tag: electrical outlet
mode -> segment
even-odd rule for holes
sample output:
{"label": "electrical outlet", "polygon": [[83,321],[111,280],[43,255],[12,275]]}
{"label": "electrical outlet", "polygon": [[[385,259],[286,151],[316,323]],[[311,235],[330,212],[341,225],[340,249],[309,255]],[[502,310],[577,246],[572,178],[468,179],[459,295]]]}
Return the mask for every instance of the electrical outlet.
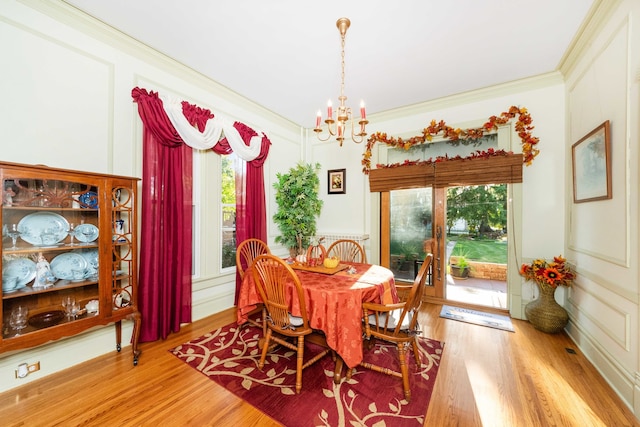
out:
{"label": "electrical outlet", "polygon": [[24,378],[29,375],[29,374],[37,371],[40,370],[40,363],[39,361],[30,365],[26,363],[22,363],[20,364],[15,372],[15,377],[18,378]]}
{"label": "electrical outlet", "polygon": [[31,373],[35,372],[40,370],[40,363],[39,361],[27,366],[28,367],[28,372]]}

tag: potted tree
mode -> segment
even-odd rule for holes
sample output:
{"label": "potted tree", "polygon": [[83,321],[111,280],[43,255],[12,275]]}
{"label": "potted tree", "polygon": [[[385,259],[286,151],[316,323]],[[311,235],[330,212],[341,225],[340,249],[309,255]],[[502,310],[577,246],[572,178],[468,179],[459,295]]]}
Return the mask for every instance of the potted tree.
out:
{"label": "potted tree", "polygon": [[451,256],[450,261],[450,267],[452,276],[459,278],[467,278],[469,274],[470,267],[469,263],[467,259],[463,254],[458,256]]}
{"label": "potted tree", "polygon": [[272,218],[282,233],[274,239],[276,243],[280,243],[289,248],[292,258],[309,245],[308,239],[316,234],[316,221],[321,211],[323,203],[318,197],[319,189],[319,179],[317,174],[321,167],[318,162],[314,165],[300,163],[294,167],[290,168],[288,173],[275,175],[277,179],[273,186],[276,191],[275,197],[278,209]]}

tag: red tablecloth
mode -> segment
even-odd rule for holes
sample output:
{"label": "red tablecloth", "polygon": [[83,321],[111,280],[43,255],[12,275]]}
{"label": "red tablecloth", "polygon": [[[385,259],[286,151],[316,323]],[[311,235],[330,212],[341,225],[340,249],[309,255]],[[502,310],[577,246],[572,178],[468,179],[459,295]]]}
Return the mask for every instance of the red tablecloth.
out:
{"label": "red tablecloth", "polygon": [[[393,274],[389,269],[375,265],[351,263],[357,273],[349,273],[347,269],[332,275],[295,270],[304,289],[309,321],[313,328],[321,330],[325,333],[328,345],[338,353],[349,367],[353,367],[362,361],[362,302],[394,303],[398,301]],[[247,314],[251,311],[262,301],[255,286],[252,272],[248,270],[245,275],[240,292],[237,310],[237,320],[239,325],[247,321]],[[292,314],[301,315],[297,300],[290,308]],[[288,295],[290,302],[292,293]]]}

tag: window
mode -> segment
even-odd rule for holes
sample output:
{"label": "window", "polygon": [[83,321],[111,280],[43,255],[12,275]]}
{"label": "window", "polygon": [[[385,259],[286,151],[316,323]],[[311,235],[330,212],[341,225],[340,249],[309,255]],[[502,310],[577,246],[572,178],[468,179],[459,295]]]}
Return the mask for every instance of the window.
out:
{"label": "window", "polygon": [[236,158],[235,154],[221,156],[222,163],[221,174],[221,222],[221,236],[220,240],[221,244],[221,264],[222,268],[235,267],[236,243],[236,208],[235,185],[235,168],[234,166]]}

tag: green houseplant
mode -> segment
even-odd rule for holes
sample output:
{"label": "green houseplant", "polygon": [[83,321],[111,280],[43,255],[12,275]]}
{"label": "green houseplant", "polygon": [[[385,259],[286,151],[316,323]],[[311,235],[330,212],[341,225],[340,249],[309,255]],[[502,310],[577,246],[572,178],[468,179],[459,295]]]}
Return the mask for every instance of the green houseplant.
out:
{"label": "green houseplant", "polygon": [[300,163],[284,174],[276,174],[277,180],[273,185],[276,192],[275,197],[278,209],[273,218],[281,233],[274,241],[288,247],[292,255],[296,254],[296,250],[308,247],[308,238],[316,235],[316,219],[320,214],[323,203],[318,197],[319,189],[319,181],[318,172],[321,166],[318,162],[314,165]]}
{"label": "green houseplant", "polygon": [[463,254],[458,256],[452,256],[450,260],[451,273],[454,277],[463,278],[468,277],[469,273],[470,267],[469,263],[467,259]]}

